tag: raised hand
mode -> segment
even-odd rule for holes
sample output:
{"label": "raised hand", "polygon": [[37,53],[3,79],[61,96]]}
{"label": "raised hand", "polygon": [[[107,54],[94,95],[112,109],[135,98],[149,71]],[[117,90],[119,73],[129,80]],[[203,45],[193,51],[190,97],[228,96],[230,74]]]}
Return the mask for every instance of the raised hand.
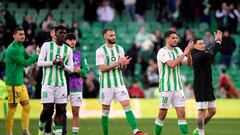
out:
{"label": "raised hand", "polygon": [[194,43],[192,42],[194,41],[191,41],[187,44],[189,45],[185,48],[184,53],[184,55],[186,55],[190,53],[193,48]]}
{"label": "raised hand", "polygon": [[215,41],[219,41],[222,42],[222,32],[219,30],[218,29],[215,33],[214,31]]}

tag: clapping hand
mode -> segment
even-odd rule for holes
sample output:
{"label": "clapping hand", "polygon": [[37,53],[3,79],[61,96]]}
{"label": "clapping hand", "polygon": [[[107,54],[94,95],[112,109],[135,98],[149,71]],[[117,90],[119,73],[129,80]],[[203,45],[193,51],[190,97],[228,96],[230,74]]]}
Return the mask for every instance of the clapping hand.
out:
{"label": "clapping hand", "polygon": [[194,41],[191,41],[187,44],[189,45],[185,48],[184,53],[184,55],[186,55],[190,53],[193,48],[194,43],[192,42]]}
{"label": "clapping hand", "polygon": [[74,67],[73,73],[74,72],[75,73],[79,73],[81,69],[80,67]]}

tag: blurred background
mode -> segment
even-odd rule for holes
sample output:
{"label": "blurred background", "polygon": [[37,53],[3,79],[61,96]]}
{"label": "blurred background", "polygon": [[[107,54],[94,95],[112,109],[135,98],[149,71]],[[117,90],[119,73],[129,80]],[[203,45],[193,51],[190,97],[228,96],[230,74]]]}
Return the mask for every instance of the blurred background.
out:
{"label": "blurred background", "polygon": [[[156,56],[159,49],[165,46],[163,35],[166,31],[171,30],[176,32],[180,35],[178,45],[183,51],[187,43],[197,37],[202,37],[209,48],[214,44],[214,37],[213,32],[219,29],[223,32],[222,48],[217,54],[212,64],[214,89],[216,97],[225,99],[230,98],[240,98],[240,0],[1,0],[0,5],[1,14],[0,19],[0,87],[4,91],[5,69],[5,50],[12,41],[12,32],[17,26],[21,26],[25,29],[26,39],[24,44],[29,53],[33,54],[37,46],[41,46],[46,40],[50,38],[50,32],[51,28],[57,25],[62,25],[67,27],[69,32],[73,32],[78,38],[77,47],[82,50],[87,59],[90,72],[85,79],[84,83],[83,98],[97,98],[99,93],[98,69],[95,65],[95,51],[100,45],[104,43],[101,33],[104,28],[112,28],[116,31],[117,43],[123,47],[127,55],[133,58],[130,65],[124,72],[125,77],[124,80],[127,87],[132,98],[152,98],[153,100],[134,100],[136,107],[139,101],[140,105],[146,107],[148,103],[156,103],[153,107],[157,109],[158,85],[158,69],[156,60]],[[35,64],[25,69],[25,84],[32,99],[40,99],[42,72]],[[185,94],[191,104],[188,105],[194,119],[196,113],[193,98],[194,98],[192,86],[193,82],[193,71],[191,67],[181,66],[181,76],[182,80],[185,85]],[[220,117],[230,117],[231,111],[234,115],[232,116],[239,119],[240,115],[239,99],[235,100],[219,100],[217,103],[227,105],[223,107],[235,108],[227,113],[223,112]],[[95,105],[96,99],[86,100],[86,106]],[[155,117],[155,112],[143,116]],[[36,104],[40,104],[38,100],[33,100]],[[233,106],[226,106],[231,104]]]}

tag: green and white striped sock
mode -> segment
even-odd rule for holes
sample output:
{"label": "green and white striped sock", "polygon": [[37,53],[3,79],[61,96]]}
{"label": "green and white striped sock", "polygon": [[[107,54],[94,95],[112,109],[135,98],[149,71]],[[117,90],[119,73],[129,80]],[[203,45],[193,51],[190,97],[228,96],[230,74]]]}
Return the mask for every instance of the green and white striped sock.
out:
{"label": "green and white striped sock", "polygon": [[155,135],[161,135],[162,130],[163,128],[163,124],[164,122],[158,119],[156,119],[155,124],[155,132],[154,130]]}
{"label": "green and white striped sock", "polygon": [[78,135],[79,133],[79,127],[72,127],[72,135]]}
{"label": "green and white striped sock", "polygon": [[178,120],[178,124],[181,134],[182,135],[188,135],[188,129],[186,120]]}

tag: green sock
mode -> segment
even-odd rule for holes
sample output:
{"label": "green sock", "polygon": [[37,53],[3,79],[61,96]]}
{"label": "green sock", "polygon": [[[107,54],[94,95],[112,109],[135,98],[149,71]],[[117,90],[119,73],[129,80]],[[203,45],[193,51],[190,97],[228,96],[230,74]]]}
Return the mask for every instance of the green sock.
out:
{"label": "green sock", "polygon": [[127,120],[130,125],[132,129],[133,130],[137,129],[137,123],[134,115],[132,111],[127,111],[125,112]]}
{"label": "green sock", "polygon": [[181,134],[182,135],[188,135],[188,129],[187,125],[186,120],[178,120],[178,124]]}
{"label": "green sock", "polygon": [[155,135],[161,135],[162,130],[163,126],[163,121],[156,119],[155,124],[155,132],[154,130]]}
{"label": "green sock", "polygon": [[72,135],[78,135],[79,133],[79,127],[72,127]]}
{"label": "green sock", "polygon": [[43,131],[45,127],[46,122],[41,122],[39,119],[39,127],[38,125],[39,129],[39,130]]}
{"label": "green sock", "polygon": [[108,124],[109,126],[108,121],[108,116],[102,116],[102,126],[104,135],[108,135]]}
{"label": "green sock", "polygon": [[55,125],[53,128],[53,133],[56,135],[62,135],[63,127],[64,126],[59,125]]}

